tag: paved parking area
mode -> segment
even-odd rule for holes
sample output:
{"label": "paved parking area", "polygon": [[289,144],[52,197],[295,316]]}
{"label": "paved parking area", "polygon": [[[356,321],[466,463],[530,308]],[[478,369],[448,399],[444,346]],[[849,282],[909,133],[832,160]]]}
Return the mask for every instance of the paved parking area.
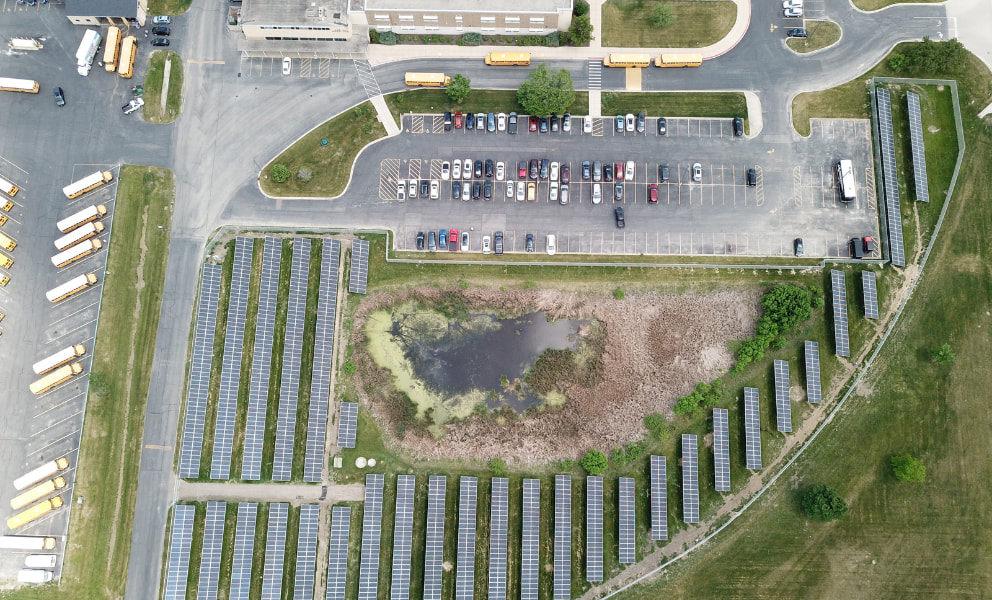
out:
{"label": "paved parking area", "polygon": [[298,57],[291,57],[292,62],[291,73],[287,76],[282,75],[282,56],[266,57],[256,57],[242,56],[240,63],[240,73],[242,77],[286,77],[287,79],[314,78],[329,79],[341,77],[343,69],[353,69],[351,61],[336,60],[328,58]]}

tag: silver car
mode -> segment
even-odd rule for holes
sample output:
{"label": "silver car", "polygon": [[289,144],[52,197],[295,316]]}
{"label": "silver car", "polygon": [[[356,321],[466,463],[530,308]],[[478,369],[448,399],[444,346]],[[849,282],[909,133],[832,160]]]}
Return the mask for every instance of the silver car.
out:
{"label": "silver car", "polygon": [[462,183],[462,201],[466,201],[470,200],[471,190],[471,184],[467,182]]}
{"label": "silver car", "polygon": [[702,169],[701,164],[697,162],[692,165],[692,177],[693,181],[697,182],[701,182],[702,176]]}
{"label": "silver car", "polygon": [[473,170],[472,159],[464,159],[463,164],[463,169],[462,171],[464,179],[471,179]]}

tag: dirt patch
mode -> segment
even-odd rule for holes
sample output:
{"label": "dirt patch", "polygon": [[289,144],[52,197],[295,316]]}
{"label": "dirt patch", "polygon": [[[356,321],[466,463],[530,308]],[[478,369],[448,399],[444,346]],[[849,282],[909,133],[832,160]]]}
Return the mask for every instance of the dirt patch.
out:
{"label": "dirt patch", "polygon": [[[393,294],[381,293],[367,296],[355,313],[351,339],[361,390],[389,383],[390,374],[378,372],[364,351],[363,320],[377,310],[412,297],[440,299],[444,294],[460,294],[471,308],[517,314],[531,310],[545,311],[554,318],[597,319],[605,335],[602,380],[590,388],[569,382],[559,385],[567,398],[564,406],[530,411],[521,418],[498,419],[479,415],[443,427],[443,436],[436,438],[425,432],[408,430],[395,444],[420,458],[486,460],[495,457],[514,458],[525,464],[575,458],[589,448],[609,449],[641,438],[644,434],[643,417],[656,411],[671,416],[676,398],[691,391],[697,383],[711,381],[734,364],[727,342],[751,336],[759,308],[757,292],[726,291],[709,294],[668,295],[656,293],[630,294],[623,300],[552,290],[444,290],[426,288]],[[364,396],[362,400],[391,433],[403,413],[399,406]]]}

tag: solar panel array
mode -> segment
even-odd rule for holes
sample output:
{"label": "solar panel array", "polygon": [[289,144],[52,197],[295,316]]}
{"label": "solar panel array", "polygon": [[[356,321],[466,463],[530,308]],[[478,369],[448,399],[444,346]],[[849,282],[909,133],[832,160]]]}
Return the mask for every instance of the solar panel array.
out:
{"label": "solar panel array", "polygon": [[354,293],[365,294],[367,286],[368,263],[369,253],[369,242],[362,240],[354,240],[352,247],[351,268],[349,282],[349,292]]}
{"label": "solar panel array", "polygon": [[358,411],[358,403],[342,402],[339,411],[338,430],[337,443],[339,447],[354,448],[356,443]]}
{"label": "solar panel array", "polygon": [[309,238],[295,238],[293,249],[281,376],[272,478],[273,481],[287,481],[291,480],[295,437],[297,405],[299,390],[299,378],[303,344],[311,244]]}
{"label": "solar panel array", "polygon": [[651,504],[651,540],[668,540],[667,517],[667,477],[666,456],[651,455],[650,460],[651,486],[650,490]]}
{"label": "solar panel array", "polygon": [[489,600],[506,600],[507,561],[508,497],[508,478],[492,478],[490,517],[488,596]]}
{"label": "solar panel array", "polygon": [[539,552],[540,522],[540,479],[524,479],[523,484],[522,539],[521,548],[521,567],[520,600],[538,600],[538,581],[540,561]]}
{"label": "solar panel array", "polygon": [[231,571],[231,578],[229,600],[248,600],[251,584],[255,533],[257,514],[257,503],[251,502],[241,502],[238,506],[238,511]]}
{"label": "solar panel array", "polygon": [[777,431],[787,433],[792,431],[791,414],[791,402],[789,382],[789,363],[784,360],[774,360],[774,367],[776,412]]}
{"label": "solar panel array", "polygon": [[414,513],[415,475],[398,475],[397,482],[391,578],[391,600],[408,600],[410,593],[410,586],[412,551],[412,533]]}
{"label": "solar panel array", "polygon": [[[328,546],[328,566],[326,582],[326,600],[344,600],[347,574],[347,565],[350,530],[351,508],[346,506],[333,506],[332,511],[332,520],[330,536]],[[363,531],[363,557],[365,552],[364,533]],[[376,552],[376,565],[378,565],[378,557]],[[368,487],[365,495],[368,497]],[[375,595],[373,590],[372,598]]]}
{"label": "solar panel array", "polygon": [[441,596],[443,557],[445,496],[446,488],[446,477],[433,475],[429,477],[425,545],[424,587],[423,594],[424,600],[440,600]]}
{"label": "solar panel array", "polygon": [[218,581],[221,563],[227,502],[221,501],[207,501],[200,567],[199,580],[197,588],[197,600],[216,600],[218,595]]}
{"label": "solar panel array", "polygon": [[586,476],[586,580],[592,582],[603,582],[603,478],[598,476]]}
{"label": "solar panel array", "polygon": [[380,474],[368,474],[366,478],[366,484],[364,508],[360,570],[359,575],[359,600],[375,600],[377,596],[379,564],[384,475]]}
{"label": "solar panel array", "polygon": [[809,403],[816,404],[821,403],[821,391],[820,372],[818,343],[811,341],[805,341],[804,346],[806,377],[807,399]]}
{"label": "solar panel array", "polygon": [[865,317],[869,319],[879,319],[879,311],[877,295],[876,278],[876,274],[872,271],[862,271],[862,282],[865,311]]}
{"label": "solar panel array", "polygon": [[848,331],[848,323],[845,275],[843,271],[831,270],[832,305],[833,313],[836,354],[843,357],[850,357],[850,343]]}
{"label": "solar panel array", "polygon": [[555,475],[555,506],[553,594],[554,600],[568,600],[571,596],[571,553],[572,541],[571,518],[572,510],[571,487],[571,478],[567,475]]}
{"label": "solar panel array", "polygon": [[730,477],[729,432],[728,409],[714,408],[713,413],[715,490],[722,492],[731,492]]}
{"label": "solar panel array", "polygon": [[251,376],[250,382],[241,478],[245,480],[257,480],[261,478],[261,469],[271,368],[271,355],[274,332],[282,247],[281,239],[266,237],[264,243],[261,281],[257,309],[257,315]]}
{"label": "solar panel array", "polygon": [[877,108],[884,187],[891,259],[892,264],[898,266],[905,266],[905,254],[901,218],[901,212],[895,160],[894,139],[891,112],[890,95],[888,90],[883,88],[876,88]]}
{"label": "solar panel array", "polygon": [[909,119],[916,196],[916,201],[929,202],[929,195],[924,141],[921,114],[920,100],[918,95],[913,92],[907,92],[908,113]]}
{"label": "solar panel array", "polygon": [[760,428],[759,392],[757,388],[745,387],[744,392],[745,447],[746,467],[750,470],[758,470],[762,468]]}
{"label": "solar panel array", "polygon": [[280,600],[282,595],[283,570],[285,561],[285,552],[289,503],[271,503],[269,507],[262,586],[262,600]]}
{"label": "solar panel array", "polygon": [[300,510],[300,514],[296,564],[294,584],[294,600],[313,600],[315,580],[317,541],[318,535],[320,506],[316,504],[303,504]]}
{"label": "solar panel array", "polygon": [[185,600],[189,567],[189,558],[192,541],[193,527],[195,515],[195,506],[189,505],[176,505],[174,509],[166,576],[164,600]]}
{"label": "solar panel array", "polygon": [[698,466],[698,459],[697,436],[693,434],[682,434],[682,482],[683,504],[683,520],[687,523],[699,523]]}
{"label": "solar panel array", "polygon": [[311,387],[304,466],[304,481],[318,483],[322,481],[323,463],[331,372],[338,279],[338,269],[340,249],[340,241],[324,238],[322,242],[321,270],[314,342],[314,350]]}
{"label": "solar panel array", "polygon": [[621,477],[619,481],[619,537],[618,541],[619,551],[619,564],[633,564],[635,560],[635,536],[634,532],[635,524],[635,487],[633,478]]}
{"label": "solar panel array", "polygon": [[460,477],[458,525],[458,546],[456,564],[456,576],[455,599],[460,600],[472,600],[474,596],[474,580],[476,557],[475,553],[476,539],[477,491],[477,477]]}
{"label": "solar panel array", "polygon": [[217,406],[217,416],[211,465],[210,479],[228,479],[230,475],[230,466],[243,352],[245,315],[248,301],[254,239],[239,236],[236,240],[225,337],[225,343]]}
{"label": "solar panel array", "polygon": [[200,292],[197,304],[194,339],[191,351],[186,413],[185,413],[179,470],[179,476],[183,478],[194,478],[199,475],[207,401],[212,363],[214,339],[222,266],[205,264],[202,271]]}

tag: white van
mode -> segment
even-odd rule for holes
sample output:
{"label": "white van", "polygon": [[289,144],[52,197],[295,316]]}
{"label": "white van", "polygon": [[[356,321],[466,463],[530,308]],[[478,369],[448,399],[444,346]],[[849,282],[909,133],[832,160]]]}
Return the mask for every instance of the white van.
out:
{"label": "white van", "polygon": [[18,573],[18,582],[25,583],[46,583],[52,581],[53,577],[53,573],[51,571],[35,569],[21,569]]}
{"label": "white van", "polygon": [[547,249],[547,255],[555,255],[556,251],[556,236],[553,234],[549,234],[547,237],[547,241],[546,245]]}

